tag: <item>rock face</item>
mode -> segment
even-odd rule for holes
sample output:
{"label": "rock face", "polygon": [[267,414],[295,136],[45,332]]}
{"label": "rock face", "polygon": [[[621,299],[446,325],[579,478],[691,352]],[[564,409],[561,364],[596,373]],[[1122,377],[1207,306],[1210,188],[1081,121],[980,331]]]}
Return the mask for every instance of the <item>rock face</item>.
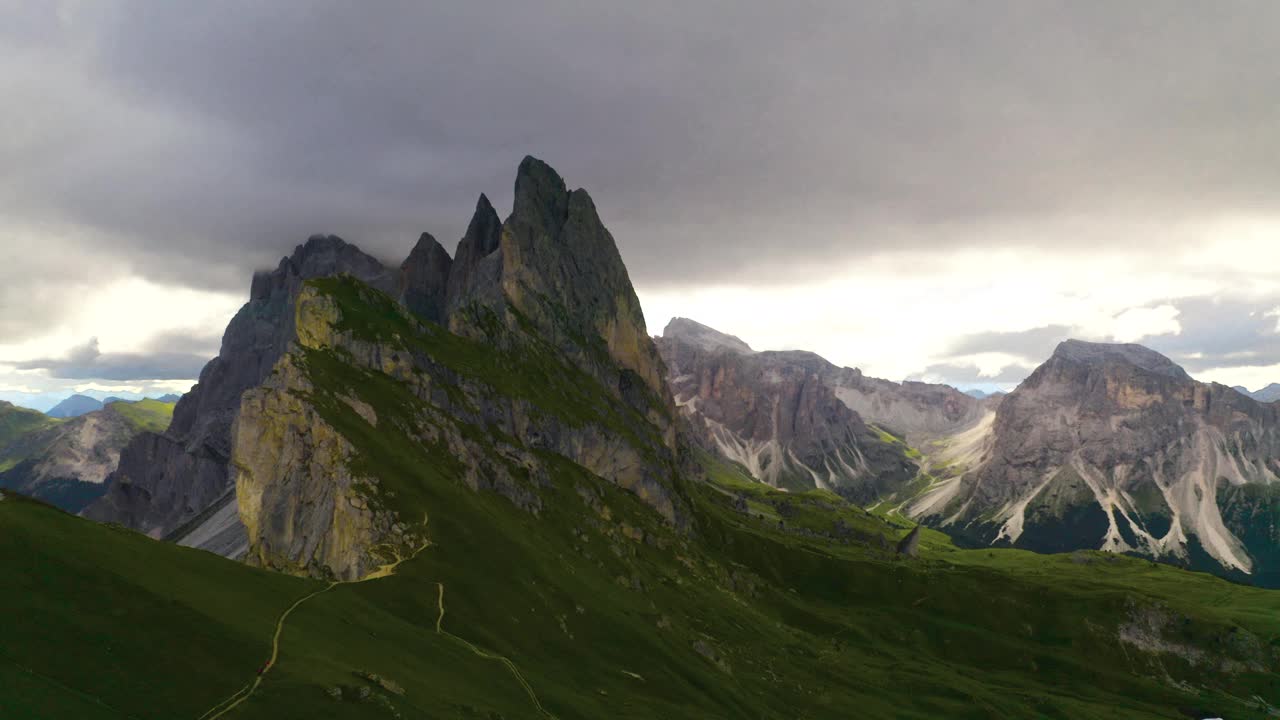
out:
{"label": "rock face", "polygon": [[1002,396],[974,397],[946,385],[909,381],[899,383],[865,376],[859,369],[829,367],[824,376],[838,397],[849,407],[868,419],[906,437],[911,444],[923,447],[930,441],[956,434],[974,426],[999,403]]}
{"label": "rock face", "polygon": [[918,487],[912,481],[918,469],[924,481],[935,481],[930,472],[943,465],[949,475],[975,462],[1001,397],[978,399],[950,387],[917,382],[898,383],[867,377],[859,369],[838,367],[813,353],[804,351],[756,352],[741,340],[686,318],[673,319],[657,342],[669,369],[668,379],[682,413],[689,417],[703,444],[744,465],[758,479],[782,487],[830,487],[856,501],[886,500],[896,505],[906,503]]}
{"label": "rock face", "polygon": [[1000,543],[1048,551],[1099,549],[1169,559],[1274,585],[1279,581],[1277,544],[1280,540],[1280,408],[1252,400],[1225,386],[1196,382],[1168,358],[1141,346],[1087,343],[1073,340],[1062,343],[1053,355],[998,405],[984,457],[970,472],[933,490],[917,507],[916,514],[973,542]]}
{"label": "rock face", "polygon": [[889,494],[913,478],[917,468],[906,455],[906,446],[867,426],[860,416],[840,401],[825,379],[825,361],[804,352],[755,352],[742,341],[685,318],[675,318],[667,326],[657,344],[666,363],[677,404],[705,445],[746,467],[754,477],[773,486],[796,490],[819,488],[834,490],[857,502],[868,502]]}
{"label": "rock face", "polygon": [[501,257],[497,252],[501,240],[502,222],[486,196],[481,194],[465,235],[458,244],[452,267],[447,280],[447,312],[453,315],[461,303],[475,301],[486,294],[492,296],[490,302],[497,302],[497,292],[500,287]]}
{"label": "rock face", "polygon": [[444,474],[478,491],[496,491],[533,515],[542,512],[544,479],[567,463],[630,491],[676,527],[688,523],[687,502],[678,490],[674,412],[657,349],[647,334],[637,300],[614,244],[584,190],[568,192],[559,176],[542,162],[526,157],[517,174],[514,211],[502,224],[483,195],[453,263],[425,233],[404,266],[398,293],[388,296],[350,276],[307,283],[296,300],[293,344],[263,383],[243,394],[232,437],[237,503],[248,538],[248,559],[255,564],[322,577],[360,578],[415,551],[428,538],[428,510],[410,477],[419,472]]}
{"label": "rock face", "polygon": [[[742,355],[753,355],[814,375],[842,404],[861,418],[907,440],[908,444],[923,448],[930,442],[947,438],[974,428],[999,404],[1002,395],[979,399],[945,385],[910,381],[899,383],[866,376],[858,368],[838,367],[815,353],[805,351],[755,352],[741,340],[686,318],[674,318],[659,343],[665,358],[668,345],[679,345],[706,353],[725,351]],[[681,374],[672,372],[672,378]]]}
{"label": "rock face", "polygon": [[401,302],[413,312],[423,318],[436,323],[445,323],[446,310],[447,286],[451,268],[453,262],[445,249],[428,233],[423,233],[408,257],[401,266],[399,285]]}
{"label": "rock face", "polygon": [[106,477],[115,469],[124,446],[141,431],[138,421],[125,410],[131,403],[121,401],[107,406],[103,409],[76,416],[64,422],[41,424],[0,444],[0,487],[11,488],[55,505],[70,512],[78,512],[104,493]]}
{"label": "rock face", "polygon": [[920,537],[921,532],[920,526],[916,526],[898,544],[896,549],[898,554],[909,557],[917,557],[919,553]]}
{"label": "rock face", "polygon": [[[675,448],[674,413],[657,349],[647,333],[641,308],[614,240],[602,222],[586,190],[568,191],[562,178],[544,162],[527,156],[517,170],[513,211],[501,227],[497,249],[480,259],[449,305],[455,308],[449,319],[450,328],[469,337],[488,337],[487,314],[495,313],[508,330],[521,332],[508,337],[532,334],[581,369],[591,375],[666,431],[668,446]],[[482,252],[492,241],[492,219],[486,211],[483,197],[464,243]]]}
{"label": "rock face", "polygon": [[[170,427],[163,433],[142,433],[123,450],[117,470],[109,477],[107,494],[87,509],[85,515],[97,520],[118,522],[156,537],[165,537],[201,516],[202,512],[219,502],[226,502],[233,485],[227,466],[231,451],[231,427],[244,391],[263,382],[294,337],[294,300],[307,279],[348,273],[384,291],[396,293],[396,276],[376,260],[335,236],[316,235],[299,247],[272,272],[257,273],[253,279],[250,298],[228,325],[219,355],[203,368],[198,384],[178,401]],[[242,531],[233,524],[230,533]]]}

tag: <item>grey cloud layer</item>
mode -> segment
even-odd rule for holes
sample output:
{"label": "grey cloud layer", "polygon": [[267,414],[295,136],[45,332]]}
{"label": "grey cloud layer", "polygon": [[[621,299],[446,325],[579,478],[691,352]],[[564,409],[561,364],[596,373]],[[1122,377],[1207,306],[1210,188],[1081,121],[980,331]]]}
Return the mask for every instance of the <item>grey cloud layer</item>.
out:
{"label": "grey cloud layer", "polygon": [[[0,4],[0,79],[10,111],[0,121],[0,247],[36,237],[66,264],[60,274],[32,266],[21,252],[0,268],[0,331],[12,342],[55,323],[63,278],[105,276],[91,258],[109,249],[119,268],[161,281],[244,292],[253,269],[270,265],[313,231],[337,232],[383,258],[398,261],[424,229],[448,244],[461,235],[478,192],[507,208],[514,165],[526,153],[538,154],[594,195],[638,284],[778,283],[856,256],[900,248],[1007,246],[1156,248],[1177,240],[1177,225],[1225,212],[1266,209],[1280,190],[1280,76],[1272,60],[1280,54],[1280,4],[1260,2],[901,2],[511,3],[119,2]],[[1153,215],[1164,223],[1159,232],[1134,232]]]}
{"label": "grey cloud layer", "polygon": [[[805,253],[863,252],[882,248],[886,232],[900,243],[927,245],[958,241],[967,224],[1039,222],[1043,230],[1008,242],[1058,242],[1041,222],[1046,215],[1196,213],[1208,206],[1253,207],[1280,189],[1275,97],[1280,79],[1263,61],[1280,51],[1280,6],[1256,2],[1229,11],[1202,3],[900,3],[647,3],[643,4],[503,3],[336,5],[309,3],[102,3],[24,5],[4,39],[25,111],[26,140],[0,150],[5,167],[28,170],[10,181],[6,213],[33,214],[102,231],[129,250],[149,272],[239,289],[237,270],[268,263],[312,230],[332,230],[397,258],[421,229],[449,239],[460,235],[477,192],[506,193],[514,163],[527,151],[544,157],[597,194],[634,273],[646,282],[715,279],[730,271],[760,279]],[[194,261],[211,261],[214,272],[191,278]]]}
{"label": "grey cloud layer", "polygon": [[[12,363],[17,370],[44,370],[50,378],[76,380],[134,381],[139,380],[181,380],[195,378],[213,353],[202,353],[165,350],[163,345],[153,345],[146,353],[100,353],[97,338],[91,338],[86,344],[70,349],[64,357],[45,358]],[[168,337],[165,344],[178,342],[179,346],[199,346],[205,342],[202,338]]]}
{"label": "grey cloud layer", "polygon": [[[1249,302],[1206,298],[1185,298],[1168,302],[1177,309],[1180,332],[1144,338],[1140,343],[1166,355],[1192,373],[1219,368],[1262,367],[1280,364],[1280,315],[1280,297]],[[1106,338],[1089,337],[1079,329],[1063,325],[1052,325],[1019,332],[987,332],[963,336],[952,344],[947,354],[952,358],[985,353],[1003,353],[1019,358],[1028,366],[1034,366],[1048,358],[1058,343],[1069,338],[1107,341]],[[977,368],[963,363],[950,362],[935,364],[926,369],[922,376],[943,377],[954,383],[1017,383],[1028,373],[1025,366],[1008,366],[995,378],[979,376]]]}

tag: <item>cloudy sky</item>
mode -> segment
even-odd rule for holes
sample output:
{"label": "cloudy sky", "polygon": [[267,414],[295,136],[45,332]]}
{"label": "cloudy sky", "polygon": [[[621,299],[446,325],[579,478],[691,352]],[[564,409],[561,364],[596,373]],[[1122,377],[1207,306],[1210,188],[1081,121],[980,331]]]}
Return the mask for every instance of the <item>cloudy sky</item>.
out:
{"label": "cloudy sky", "polygon": [[808,348],[881,377],[942,380],[965,387],[1011,387],[1067,336],[1146,343],[1173,356],[1199,378],[1258,387],[1280,378],[1280,110],[1280,3],[1185,2],[663,2],[235,3],[0,0],[0,385],[0,398],[41,407],[72,391],[155,393],[188,387],[246,294],[253,269],[270,266],[313,232],[334,232],[387,260],[399,262],[422,230],[455,243],[480,191],[507,209],[516,165],[525,153],[540,156],[591,193],[619,243],[655,334],[672,315],[685,315],[738,335],[758,348]]}

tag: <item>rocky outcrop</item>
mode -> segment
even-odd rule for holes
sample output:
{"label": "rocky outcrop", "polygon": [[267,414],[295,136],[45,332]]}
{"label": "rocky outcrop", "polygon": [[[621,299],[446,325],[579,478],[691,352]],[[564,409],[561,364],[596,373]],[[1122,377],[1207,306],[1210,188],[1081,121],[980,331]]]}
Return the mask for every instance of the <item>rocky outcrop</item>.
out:
{"label": "rocky outcrop", "polygon": [[910,557],[917,557],[919,553],[919,549],[921,532],[920,526],[917,525],[897,545],[896,550],[899,555]]}
{"label": "rocky outcrop", "polygon": [[293,302],[307,279],[348,273],[390,294],[398,290],[395,274],[355,247],[334,236],[315,235],[272,271],[255,274],[249,300],[227,326],[219,356],[210,361],[201,372],[199,383],[178,401],[172,422],[164,433],[142,433],[123,450],[117,470],[110,476],[106,494],[87,509],[85,514],[95,520],[118,522],[156,537],[164,537],[187,525],[230,490],[232,480],[226,467],[231,453],[231,428],[244,391],[263,382],[295,336]]}
{"label": "rocky outcrop", "polygon": [[915,476],[916,466],[906,455],[906,446],[867,426],[860,416],[840,401],[825,380],[823,362],[814,362],[808,354],[788,352],[756,352],[736,337],[728,336],[690,320],[679,318],[672,320],[658,340],[676,402],[704,444],[744,466],[754,477],[775,487],[798,490],[817,487],[834,490],[857,502],[870,502],[895,491]]}
{"label": "rocky outcrop", "polygon": [[1168,358],[1141,346],[1088,343],[1073,340],[1062,343],[1051,357],[1001,402],[995,414],[987,457],[974,469],[934,492],[946,502],[931,502],[921,516],[972,542],[1003,543],[1040,550],[1098,549],[1137,553],[1272,583],[1277,581],[1275,545],[1265,539],[1275,535],[1276,486],[1280,478],[1280,408],[1257,402],[1225,386],[1196,382]]}

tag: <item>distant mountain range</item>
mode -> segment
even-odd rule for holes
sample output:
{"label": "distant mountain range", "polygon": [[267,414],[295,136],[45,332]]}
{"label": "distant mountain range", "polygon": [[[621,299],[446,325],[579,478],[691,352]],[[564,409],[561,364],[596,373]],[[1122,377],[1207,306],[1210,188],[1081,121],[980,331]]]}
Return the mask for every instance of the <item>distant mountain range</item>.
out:
{"label": "distant mountain range", "polygon": [[[45,413],[48,417],[59,418],[70,418],[103,409],[107,405],[116,402],[131,402],[118,397],[107,397],[101,400],[82,394],[75,394],[66,398]],[[176,403],[181,396],[176,394],[166,394],[153,399],[163,403]]]}
{"label": "distant mountain range", "polygon": [[78,512],[105,492],[104,481],[117,465],[122,448],[139,432],[163,430],[167,426],[173,410],[173,403],[149,399],[135,402],[116,400],[97,410],[87,411],[70,418],[53,418],[35,411],[0,402],[0,488],[14,489],[72,512]]}
{"label": "distant mountain range", "polygon": [[1170,360],[1144,347],[1067,341],[1012,393],[978,397],[944,386],[874,380],[801,351],[757,353],[739,340],[689,320],[675,319],[659,339],[677,404],[706,444],[771,486],[829,488],[855,500],[931,524],[972,545],[1010,545],[1048,552],[1094,549],[1143,555],[1272,586],[1280,584],[1280,410],[1223,386],[1196,382]]}
{"label": "distant mountain range", "polygon": [[982,403],[947,386],[918,383],[902,384],[866,377],[856,369],[836,367],[815,354],[802,351],[754,351],[743,341],[686,318],[675,318],[656,341],[668,369],[668,380],[677,404],[703,442],[771,486],[796,490],[819,488],[833,490],[856,502],[872,502],[910,482],[918,472],[919,455],[904,440],[953,432],[978,420]]}
{"label": "distant mountain range", "polygon": [[1251,391],[1242,386],[1234,386],[1233,389],[1240,393],[1259,401],[1268,403],[1280,400],[1280,383],[1273,383],[1256,391]]}

